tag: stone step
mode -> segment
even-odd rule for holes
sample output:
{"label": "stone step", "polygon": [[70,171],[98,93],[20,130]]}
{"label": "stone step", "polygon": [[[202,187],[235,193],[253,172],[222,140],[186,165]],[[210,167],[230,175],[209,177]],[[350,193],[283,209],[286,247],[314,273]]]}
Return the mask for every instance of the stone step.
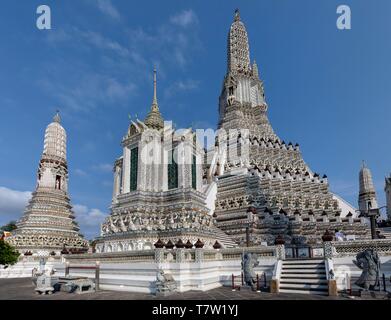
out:
{"label": "stone step", "polygon": [[222,244],[225,248],[232,248],[237,247],[237,245],[227,234],[217,227],[215,227],[214,230],[216,233],[216,237],[217,241]]}
{"label": "stone step", "polygon": [[324,264],[324,260],[322,259],[293,259],[289,260],[283,260],[283,264]]}
{"label": "stone step", "polygon": [[298,283],[293,283],[295,284],[280,282],[280,289],[295,289],[300,290],[304,289],[313,290],[313,289],[320,290],[328,290],[328,285],[322,284],[316,284]]}
{"label": "stone step", "polygon": [[304,278],[306,279],[300,278],[302,279],[296,278],[281,278],[280,281],[280,283],[301,283],[320,284],[324,284],[328,285],[328,280],[325,278]]}
{"label": "stone step", "polygon": [[294,279],[309,279],[307,278],[316,279],[326,279],[326,275],[324,274],[300,274],[294,273],[288,274],[284,273],[286,274],[281,274],[281,279],[287,278]]}
{"label": "stone step", "polygon": [[289,270],[282,268],[281,273],[284,274],[284,273],[287,274],[297,273],[298,274],[315,274],[313,273],[320,274],[324,274],[326,273],[325,269],[289,269]]}
{"label": "stone step", "polygon": [[306,290],[288,289],[280,289],[280,293],[285,293],[300,294],[304,294],[319,295],[328,296],[328,291],[324,291],[310,290]]}
{"label": "stone step", "polygon": [[325,269],[325,266],[323,265],[289,265],[284,265],[283,263],[282,268],[284,269],[288,269],[286,270],[293,269],[301,269],[308,270],[306,269],[312,270]]}

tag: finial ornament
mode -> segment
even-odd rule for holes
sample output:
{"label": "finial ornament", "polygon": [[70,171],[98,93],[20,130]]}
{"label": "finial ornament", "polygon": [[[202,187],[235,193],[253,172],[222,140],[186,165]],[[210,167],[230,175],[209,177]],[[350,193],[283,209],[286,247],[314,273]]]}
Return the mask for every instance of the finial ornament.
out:
{"label": "finial ornament", "polygon": [[156,67],[154,67],[154,94],[151,109],[144,122],[147,126],[158,129],[162,129],[164,126],[164,121],[160,113],[157,100],[157,92]]}
{"label": "finial ornament", "polygon": [[154,107],[158,108],[157,95],[157,74],[156,67],[154,67],[154,91],[152,107]]}
{"label": "finial ornament", "polygon": [[240,12],[238,8],[235,10],[235,14],[234,21],[240,21]]}
{"label": "finial ornament", "polygon": [[59,123],[61,122],[61,118],[59,114],[59,110],[56,110],[56,114],[53,118],[53,121]]}

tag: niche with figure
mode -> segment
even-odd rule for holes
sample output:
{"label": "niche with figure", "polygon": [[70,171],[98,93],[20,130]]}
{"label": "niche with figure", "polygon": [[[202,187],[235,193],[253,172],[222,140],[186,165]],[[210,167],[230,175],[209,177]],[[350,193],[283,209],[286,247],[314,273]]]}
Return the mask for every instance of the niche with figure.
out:
{"label": "niche with figure", "polygon": [[61,177],[60,175],[56,175],[55,188],[56,189],[61,190]]}

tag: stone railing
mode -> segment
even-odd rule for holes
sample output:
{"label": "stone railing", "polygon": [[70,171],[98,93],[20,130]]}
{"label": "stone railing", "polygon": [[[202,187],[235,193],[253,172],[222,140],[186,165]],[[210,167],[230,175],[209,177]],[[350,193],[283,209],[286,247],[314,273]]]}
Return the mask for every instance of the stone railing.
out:
{"label": "stone railing", "polygon": [[155,258],[154,250],[144,250],[140,251],[115,252],[109,253],[94,253],[86,254],[64,255],[65,260],[73,264],[80,264],[89,262],[94,263],[98,261],[106,263],[118,263],[141,262],[154,262]]}
{"label": "stone railing", "polygon": [[18,258],[18,262],[24,263],[29,262],[39,262],[42,257],[44,257],[45,258],[47,262],[57,262],[62,260],[62,258],[60,255],[52,256],[48,255],[50,256],[31,255],[31,256],[20,255]]}
{"label": "stone railing", "polygon": [[79,255],[64,255],[65,261],[75,264],[94,263],[98,261],[102,263],[129,263],[138,262],[143,263],[147,262],[162,263],[178,263],[191,262],[195,263],[199,262],[218,261],[222,260],[226,261],[233,260],[241,260],[244,252],[248,252],[257,254],[259,259],[277,259],[281,253],[281,248],[278,246],[272,246],[268,247],[259,247],[237,248],[221,249],[217,250],[213,249],[158,249],[138,251],[115,252],[109,253],[77,254]]}
{"label": "stone railing", "polygon": [[177,249],[173,250],[161,249],[155,249],[155,262],[159,263],[170,262],[198,262],[217,261],[221,260],[225,261],[234,260],[241,260],[244,252],[248,252],[252,253],[257,254],[259,259],[276,259],[278,254],[275,245],[270,247],[263,247],[235,248],[215,250],[211,249]]}
{"label": "stone railing", "polygon": [[367,249],[373,249],[377,251],[379,255],[386,256],[391,255],[391,240],[364,240],[360,241],[341,241],[325,242],[324,245],[325,258],[339,257],[350,256],[354,256],[363,251]]}

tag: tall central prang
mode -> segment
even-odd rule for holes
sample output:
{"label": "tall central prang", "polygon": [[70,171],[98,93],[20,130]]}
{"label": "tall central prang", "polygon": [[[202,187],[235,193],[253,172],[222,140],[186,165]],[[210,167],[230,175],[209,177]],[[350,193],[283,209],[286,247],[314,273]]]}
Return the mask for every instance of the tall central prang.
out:
{"label": "tall central prang", "polygon": [[255,60],[251,65],[248,35],[244,24],[241,19],[237,9],[229,31],[227,45],[227,73],[224,79],[219,102],[219,130],[225,134],[225,139],[218,139],[209,165],[205,166],[208,182],[217,184],[217,192],[214,215],[217,226],[231,237],[237,244],[244,245],[250,243],[255,244],[265,242],[273,244],[278,236],[288,243],[313,243],[321,241],[321,237],[328,228],[332,231],[336,229],[343,230],[348,235],[357,239],[367,237],[368,229],[363,219],[356,217],[355,209],[341,198],[330,192],[327,176],[312,171],[303,159],[298,144],[286,143],[275,134],[267,116],[268,106],[266,102],[263,84]]}

